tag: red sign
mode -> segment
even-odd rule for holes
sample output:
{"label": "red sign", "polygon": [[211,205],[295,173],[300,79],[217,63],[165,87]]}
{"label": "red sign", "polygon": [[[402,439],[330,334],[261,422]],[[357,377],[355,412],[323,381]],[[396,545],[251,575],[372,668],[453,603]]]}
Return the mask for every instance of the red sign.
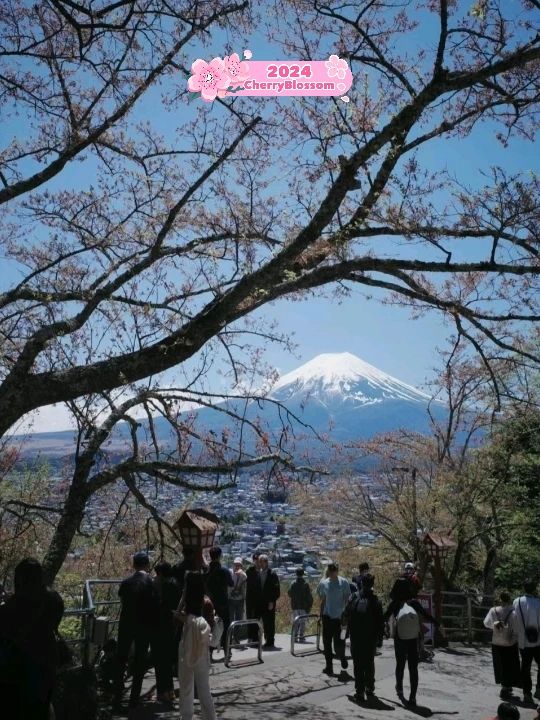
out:
{"label": "red sign", "polygon": [[[417,597],[423,608],[433,617],[433,599],[432,594],[424,593],[419,593]],[[433,641],[434,634],[433,631],[433,624],[428,622],[424,619],[420,618],[421,625],[424,635],[424,641]]]}

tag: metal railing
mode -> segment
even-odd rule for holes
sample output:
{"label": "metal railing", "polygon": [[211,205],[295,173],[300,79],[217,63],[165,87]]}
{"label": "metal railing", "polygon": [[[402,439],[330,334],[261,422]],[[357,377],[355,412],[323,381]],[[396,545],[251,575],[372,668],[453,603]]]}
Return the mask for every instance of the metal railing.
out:
{"label": "metal railing", "polygon": [[[117,589],[121,581],[120,579],[112,580],[90,579],[85,582],[83,593],[83,607],[81,611],[83,615],[83,628],[84,640],[82,656],[83,664],[88,665],[93,662],[101,647],[94,642],[96,620],[98,616],[98,612],[102,607],[114,611],[108,613],[108,628],[114,628],[118,625],[121,606],[121,602],[118,598]],[[114,588],[114,599],[111,599],[110,594]]]}
{"label": "metal railing", "polygon": [[[314,614],[305,614],[297,616],[292,624],[291,633],[291,642],[290,653],[295,657],[302,657],[317,654],[323,652],[320,645],[321,639],[321,620],[320,615]],[[315,647],[303,652],[297,652],[295,646],[295,639],[299,633],[298,631],[303,627],[305,631],[306,624],[312,619],[316,620],[316,633],[303,633],[304,638],[316,637]]]}
{"label": "metal railing", "polygon": [[[233,621],[229,626],[227,632],[225,648],[225,659],[224,663],[227,668],[236,667],[241,667],[250,665],[263,663],[262,654],[262,638],[263,630],[261,621],[254,619],[245,619],[247,620]],[[233,642],[235,630],[240,627],[247,627],[257,625],[258,631],[258,641],[248,641],[243,643],[239,642]],[[244,649],[246,648],[257,648],[257,660],[250,659],[240,662],[232,663],[232,649]]]}
{"label": "metal railing", "polygon": [[493,598],[489,596],[478,596],[471,593],[464,593],[445,591],[442,594],[442,614],[441,621],[449,640],[461,640],[470,644],[474,642],[489,642],[491,637],[491,631],[482,624],[487,613],[493,604]]}

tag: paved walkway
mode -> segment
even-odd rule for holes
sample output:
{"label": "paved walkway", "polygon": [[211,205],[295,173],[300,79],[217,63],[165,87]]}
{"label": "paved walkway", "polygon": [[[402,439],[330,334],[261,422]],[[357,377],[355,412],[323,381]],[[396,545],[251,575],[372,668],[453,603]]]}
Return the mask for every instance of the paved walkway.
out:
{"label": "paved walkway", "polygon": [[[278,634],[276,641],[281,650],[263,653],[264,664],[226,669],[219,654],[212,668],[211,685],[219,720],[286,720],[293,717],[302,720],[333,720],[362,718],[368,720],[412,720],[416,717],[451,716],[465,720],[484,720],[495,715],[499,701],[498,688],[493,685],[490,650],[486,647],[477,648],[455,645],[448,650],[438,650],[433,663],[420,665],[419,707],[414,711],[402,706],[395,694],[393,646],[391,641],[385,641],[382,655],[376,658],[376,690],[378,701],[371,706],[359,706],[350,699],[355,691],[352,677],[344,682],[320,673],[325,663],[321,654],[297,659],[290,654],[290,637]],[[179,720],[178,706],[173,709],[148,701],[130,712],[130,720]],[[247,662],[255,656],[254,650],[233,653],[233,661]],[[533,708],[522,708],[521,713],[522,720],[532,720],[536,714]],[[145,689],[150,689],[152,678],[145,684]],[[335,668],[339,670],[339,663],[335,660]],[[195,718],[201,718],[197,708]],[[297,648],[309,649],[308,644]]]}

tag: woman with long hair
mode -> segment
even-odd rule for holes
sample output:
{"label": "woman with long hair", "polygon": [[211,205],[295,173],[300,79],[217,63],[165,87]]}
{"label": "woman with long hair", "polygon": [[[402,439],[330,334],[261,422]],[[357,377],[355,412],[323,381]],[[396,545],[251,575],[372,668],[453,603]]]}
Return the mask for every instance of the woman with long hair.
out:
{"label": "woman with long hair", "polygon": [[178,662],[178,668],[180,699],[180,714],[181,720],[192,720],[194,712],[194,689],[196,685],[201,711],[202,720],[216,720],[215,709],[209,686],[211,628],[204,616],[205,608],[205,594],[204,579],[202,574],[191,572],[186,575],[184,593],[181,603],[181,608],[177,614],[178,619],[183,623],[183,631],[179,647]]}
{"label": "woman with long hair", "polygon": [[15,569],[14,582],[14,592],[0,608],[0,684],[2,696],[2,711],[9,720],[47,720],[55,682],[56,666],[56,632],[64,611],[64,603],[58,593],[46,587],[41,564],[36,559],[28,558],[19,563]]}

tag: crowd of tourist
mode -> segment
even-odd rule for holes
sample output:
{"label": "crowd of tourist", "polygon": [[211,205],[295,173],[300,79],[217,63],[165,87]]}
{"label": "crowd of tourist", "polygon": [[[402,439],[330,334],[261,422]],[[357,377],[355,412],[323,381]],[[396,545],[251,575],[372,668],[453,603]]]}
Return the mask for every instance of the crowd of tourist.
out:
{"label": "crowd of tourist", "polygon": [[[198,698],[203,720],[216,719],[209,678],[213,652],[233,646],[241,650],[258,641],[262,625],[265,650],[274,650],[276,607],[280,594],[280,581],[265,555],[254,553],[251,564],[245,572],[243,558],[235,558],[231,570],[223,565],[221,548],[212,547],[208,566],[189,548],[185,548],[183,559],[174,566],[164,561],[157,564],[152,575],[149,556],[142,551],[133,555],[133,572],[121,582],[118,593],[121,604],[117,640],[108,640],[102,650],[99,672],[111,691],[114,712],[123,712],[126,670],[130,661],[131,682],[129,708],[139,704],[150,651],[155,671],[157,698],[160,703],[172,703],[175,698],[174,680],[177,676],[181,720],[193,720],[195,693]],[[385,635],[394,639],[396,694],[405,707],[415,708],[419,681],[418,667],[423,651],[424,622],[434,624],[444,636],[442,626],[423,606],[417,597],[422,585],[413,563],[407,563],[391,589],[389,604],[385,610],[375,591],[375,578],[366,562],[351,580],[340,575],[337,563],[330,563],[315,593],[320,602],[319,610],[326,675],[334,676],[334,657],[339,661],[341,679],[349,678],[345,638],[349,637],[357,704],[369,703],[375,699],[375,659]],[[13,595],[5,594],[0,604],[0,684],[6,716],[15,720],[48,720],[58,658],[58,627],[65,609],[60,595],[46,587],[40,562],[28,558],[16,566]],[[501,686],[497,720],[519,719],[513,688],[522,688],[524,705],[533,705],[532,662],[536,662],[538,678],[534,697],[540,698],[540,603],[534,582],[525,582],[523,595],[513,600],[508,593],[501,593],[500,604],[490,609],[483,623],[492,631],[492,651],[495,682]],[[314,602],[313,593],[300,567],[288,591],[295,642],[306,642],[306,623]],[[409,692],[404,694],[405,667],[408,666]],[[249,621],[235,625],[228,634],[231,622]]]}

